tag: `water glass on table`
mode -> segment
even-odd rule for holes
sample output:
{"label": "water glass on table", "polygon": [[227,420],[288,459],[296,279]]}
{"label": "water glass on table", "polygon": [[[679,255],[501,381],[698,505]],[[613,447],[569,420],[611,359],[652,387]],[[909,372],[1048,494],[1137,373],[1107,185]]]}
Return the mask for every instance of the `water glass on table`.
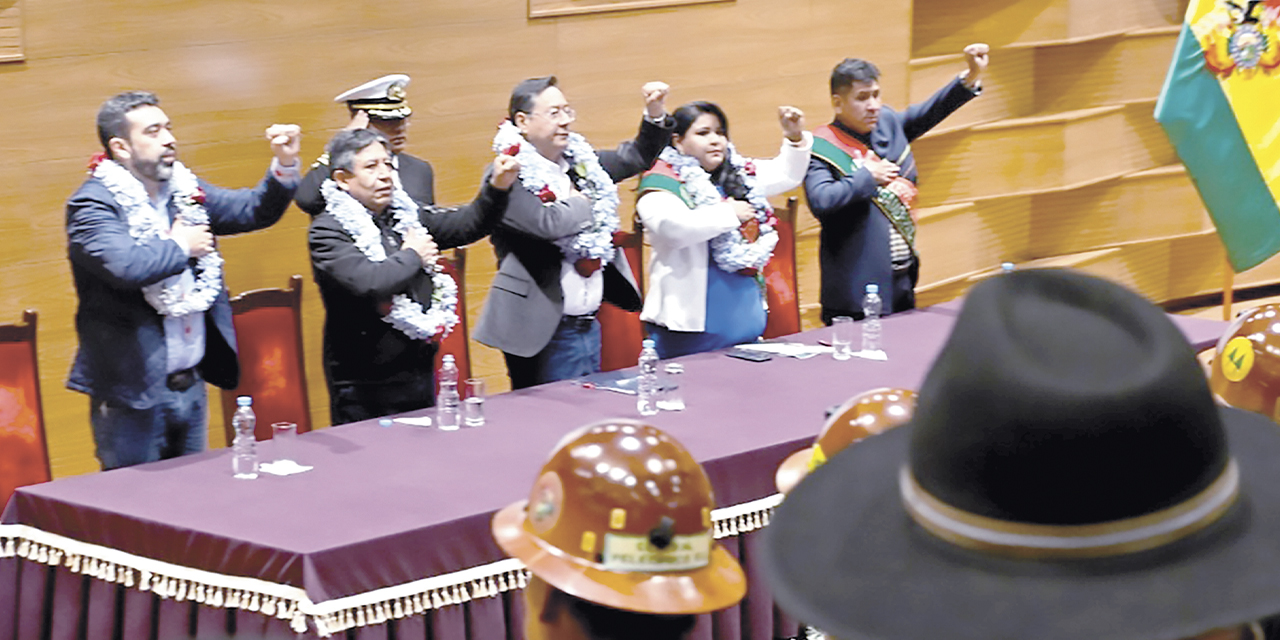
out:
{"label": "water glass on table", "polygon": [[660,389],[657,404],[658,409],[664,411],[682,411],[685,407],[681,387],[684,370],[684,366],[679,363],[666,363],[663,368],[663,375],[660,379]]}
{"label": "water glass on table", "polygon": [[473,378],[465,380],[465,397],[463,403],[463,421],[466,427],[476,427],[485,425],[484,406],[486,394],[485,380]]}
{"label": "water glass on table", "polygon": [[832,319],[832,335],[831,344],[833,348],[833,357],[837,360],[849,360],[852,356],[852,347],[855,330],[855,325],[852,317],[844,316],[839,316]]}
{"label": "water glass on table", "polygon": [[297,424],[290,422],[277,422],[272,424],[272,446],[275,462],[288,461],[297,462],[296,455],[294,450],[297,433]]}

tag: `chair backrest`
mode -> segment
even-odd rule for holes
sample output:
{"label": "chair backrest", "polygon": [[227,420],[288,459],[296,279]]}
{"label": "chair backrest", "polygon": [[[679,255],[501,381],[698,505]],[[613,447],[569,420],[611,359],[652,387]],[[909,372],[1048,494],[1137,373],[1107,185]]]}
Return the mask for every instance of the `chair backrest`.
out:
{"label": "chair backrest", "polygon": [[798,295],[795,230],[798,208],[798,199],[790,196],[784,209],[774,211],[779,221],[776,229],[780,237],[772,258],[763,271],[765,281],[768,307],[768,318],[763,337],[767,339],[797,333],[802,329]]}
{"label": "chair backrest", "polygon": [[302,277],[295,274],[289,278],[289,289],[263,289],[243,293],[231,299],[241,374],[239,387],[221,392],[226,441],[228,447],[235,436],[232,424],[237,396],[248,395],[252,397],[256,420],[255,434],[258,441],[272,438],[272,424],[278,422],[292,422],[297,424],[299,434],[312,429],[305,371],[301,313]]}
{"label": "chair backrest", "polygon": [[[601,371],[611,371],[637,365],[644,333],[639,312],[629,312],[605,301],[596,314],[601,326]],[[622,248],[632,269],[632,273],[638,285],[643,287],[642,250],[643,231],[638,230],[630,232],[619,232],[615,234],[615,243]]]}
{"label": "chair backrest", "polygon": [[0,325],[0,426],[0,512],[17,487],[49,481],[51,475],[41,402],[36,342],[38,313],[28,309],[23,315],[22,325]]}
{"label": "chair backrest", "polygon": [[457,313],[459,317],[459,322],[440,344],[435,359],[435,370],[439,371],[444,355],[449,354],[453,355],[459,371],[460,393],[461,383],[471,376],[469,352],[469,335],[465,301],[466,285],[465,281],[466,247],[460,247],[453,250],[453,257],[442,254],[438,262],[446,273],[453,277],[458,287]]}

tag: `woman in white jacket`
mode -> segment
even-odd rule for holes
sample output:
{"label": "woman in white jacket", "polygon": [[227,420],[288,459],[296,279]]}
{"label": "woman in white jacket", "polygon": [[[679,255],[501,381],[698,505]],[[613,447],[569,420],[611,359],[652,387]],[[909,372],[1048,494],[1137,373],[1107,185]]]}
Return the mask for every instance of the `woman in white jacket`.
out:
{"label": "woman in white jacket", "polygon": [[792,107],[779,107],[779,119],[785,136],[780,153],[775,158],[758,160],[743,158],[729,141],[727,119],[717,104],[695,101],[676,110],[671,146],[664,150],[655,166],[641,178],[637,211],[652,248],[647,291],[641,317],[662,358],[712,350],[754,340],[762,334],[767,321],[761,273],[779,239],[774,227],[777,221],[766,198],[800,186],[808,166],[813,137],[804,130],[803,113]]}

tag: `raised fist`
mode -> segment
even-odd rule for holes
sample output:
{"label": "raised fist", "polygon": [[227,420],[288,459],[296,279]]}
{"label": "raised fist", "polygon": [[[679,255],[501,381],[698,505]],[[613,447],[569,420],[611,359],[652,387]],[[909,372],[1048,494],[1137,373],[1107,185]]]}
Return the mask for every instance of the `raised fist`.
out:
{"label": "raised fist", "polygon": [[273,124],[265,130],[265,137],[271,142],[272,152],[281,166],[295,166],[300,152],[301,136],[301,130],[299,126],[294,124]]}
{"label": "raised fist", "polygon": [[647,115],[652,119],[656,119],[664,116],[666,112],[665,105],[665,99],[669,92],[669,87],[666,83],[656,81],[645,84],[642,88],[642,92],[645,102]]}
{"label": "raised fist", "polygon": [[520,169],[520,164],[514,156],[502,154],[495,157],[492,163],[492,171],[490,179],[490,184],[494,187],[501,190],[508,190],[512,185],[518,176]]}
{"label": "raised fist", "polygon": [[780,106],[778,110],[780,124],[786,138],[793,142],[800,142],[803,138],[803,132],[805,127],[804,114],[800,109],[789,106]]}

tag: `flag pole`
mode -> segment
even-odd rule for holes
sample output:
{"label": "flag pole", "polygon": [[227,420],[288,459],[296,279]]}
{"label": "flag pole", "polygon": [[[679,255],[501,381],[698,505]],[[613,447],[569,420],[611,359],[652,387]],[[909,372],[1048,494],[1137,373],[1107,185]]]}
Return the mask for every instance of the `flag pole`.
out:
{"label": "flag pole", "polygon": [[1224,250],[1224,268],[1223,291],[1223,321],[1230,321],[1233,315],[1232,311],[1234,295],[1234,269]]}

